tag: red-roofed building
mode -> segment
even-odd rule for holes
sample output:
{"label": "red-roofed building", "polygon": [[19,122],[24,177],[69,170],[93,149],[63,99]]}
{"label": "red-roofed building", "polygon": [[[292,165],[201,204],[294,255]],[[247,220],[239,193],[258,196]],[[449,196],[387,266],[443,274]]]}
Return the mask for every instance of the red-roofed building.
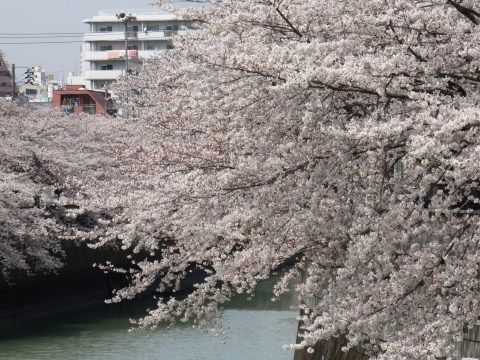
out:
{"label": "red-roofed building", "polygon": [[112,102],[108,93],[98,91],[88,90],[81,85],[67,85],[64,90],[54,90],[52,101],[54,107],[60,107],[67,113],[109,114],[114,114],[115,112]]}

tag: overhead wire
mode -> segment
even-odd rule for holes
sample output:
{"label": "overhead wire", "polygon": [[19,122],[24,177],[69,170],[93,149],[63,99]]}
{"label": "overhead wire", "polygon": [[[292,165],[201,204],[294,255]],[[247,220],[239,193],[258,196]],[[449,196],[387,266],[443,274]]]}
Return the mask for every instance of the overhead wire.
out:
{"label": "overhead wire", "polygon": [[58,44],[63,43],[61,44],[76,43],[82,43],[85,41],[79,40],[75,41],[49,41],[29,42],[0,42],[0,45],[26,45],[45,44]]}
{"label": "overhead wire", "polygon": [[[46,32],[44,33],[0,33],[0,40],[6,40],[29,39],[33,41],[23,41],[19,42],[15,41],[1,41],[0,45],[24,45],[47,44],[61,44],[76,43],[80,43],[85,42],[82,40],[77,40],[59,41],[48,40],[44,41],[43,39],[52,39],[73,38],[77,38],[84,37],[86,34],[90,37],[100,36],[104,36],[110,32],[87,33],[73,32]],[[39,41],[35,41],[38,39]]]}
{"label": "overhead wire", "polygon": [[33,36],[23,36],[17,35],[13,36],[9,35],[10,36],[5,36],[0,34],[0,39],[34,39],[53,38],[70,38],[81,37],[84,35],[51,35]]}
{"label": "overhead wire", "polygon": [[[8,33],[0,32],[0,37],[13,37],[11,38],[20,37],[31,37],[35,38],[40,37],[38,38],[45,37],[57,37],[70,36],[74,37],[78,36],[78,37],[86,35],[91,35],[96,36],[94,35],[102,36],[114,33],[124,33],[123,29],[120,31],[107,31],[85,32],[60,32],[56,33],[52,32],[42,33]],[[148,32],[156,32],[159,30],[152,30]]]}
{"label": "overhead wire", "polygon": [[77,32],[51,32],[39,33],[41,32],[30,33],[26,32],[22,33],[6,33],[0,32],[0,35],[7,35],[11,36],[22,35],[30,35],[34,36],[39,35],[82,35],[85,33]]}

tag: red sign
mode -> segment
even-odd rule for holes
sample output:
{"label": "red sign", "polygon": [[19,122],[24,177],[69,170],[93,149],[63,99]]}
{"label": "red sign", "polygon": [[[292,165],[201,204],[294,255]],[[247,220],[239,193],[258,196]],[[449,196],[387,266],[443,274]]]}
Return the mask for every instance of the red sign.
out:
{"label": "red sign", "polygon": [[131,57],[138,57],[138,51],[136,50],[128,50],[128,56]]}
{"label": "red sign", "polygon": [[[124,58],[125,56],[125,51],[123,50],[111,50],[107,52],[108,59],[115,59]],[[128,57],[133,57],[137,58],[138,56],[138,50],[129,50],[127,51]]]}

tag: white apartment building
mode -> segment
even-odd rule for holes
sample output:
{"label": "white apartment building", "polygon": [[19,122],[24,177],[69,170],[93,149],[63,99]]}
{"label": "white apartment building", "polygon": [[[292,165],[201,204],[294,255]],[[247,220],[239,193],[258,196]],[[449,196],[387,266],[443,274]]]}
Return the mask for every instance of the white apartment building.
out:
{"label": "white apartment building", "polygon": [[[84,21],[89,27],[89,32],[84,35],[84,42],[82,46],[81,61],[82,76],[86,89],[101,90],[109,83],[117,79],[125,73],[126,64],[125,57],[125,49],[127,48],[129,71],[142,66],[144,60],[150,58],[160,51],[166,51],[172,48],[172,36],[184,31],[190,26],[189,22],[172,14],[155,10],[135,10],[119,10],[99,11],[98,15]],[[120,13],[128,14],[127,22],[118,17]],[[125,41],[125,33],[127,38],[127,45]]]}
{"label": "white apartment building", "polygon": [[30,82],[26,82],[20,85],[18,90],[20,95],[27,99],[31,102],[44,103],[51,102],[53,94],[53,90],[61,89],[62,83],[53,79],[53,75],[47,75],[44,69],[40,66],[35,66],[30,69],[31,73],[31,78],[25,80],[30,80]]}

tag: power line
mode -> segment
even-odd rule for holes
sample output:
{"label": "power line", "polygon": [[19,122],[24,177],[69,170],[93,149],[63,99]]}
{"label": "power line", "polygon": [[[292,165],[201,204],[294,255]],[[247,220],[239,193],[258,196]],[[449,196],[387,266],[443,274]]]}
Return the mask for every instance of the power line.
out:
{"label": "power line", "polygon": [[[0,35],[0,39],[13,39],[11,40],[20,39],[30,39],[34,40],[39,39],[45,39],[66,38],[80,38],[86,36],[84,35],[88,35],[89,38],[102,37],[110,33],[83,33],[79,35],[55,35],[33,36],[5,36],[1,34]],[[118,32],[119,34],[123,34],[123,32]]]}
{"label": "power line", "polygon": [[[34,35],[22,34],[16,35],[12,35],[4,34],[0,33],[0,38],[11,39],[15,39],[28,38],[32,39],[53,38],[76,37],[82,37],[86,35],[90,37],[99,37],[104,36],[110,34],[112,34],[112,32],[100,32],[98,33],[89,33],[67,34],[60,34],[40,35],[36,34]],[[116,34],[123,34],[123,32],[116,32]]]}
{"label": "power line", "polygon": [[52,35],[34,36],[35,37],[29,36],[4,36],[0,34],[0,39],[24,39],[22,38],[29,39],[33,39],[52,38],[62,38],[77,37],[81,37],[84,35]]}
{"label": "power line", "polygon": [[[30,38],[34,39],[49,38],[78,37],[86,36],[91,37],[99,37],[106,36],[114,34],[116,35],[125,33],[123,31],[102,31],[98,32],[85,32],[81,33],[77,32],[67,33],[69,32],[61,33],[0,33],[0,38],[14,39],[19,38]],[[161,33],[165,31],[165,28],[160,30],[148,30],[148,33]]]}
{"label": "power line", "polygon": [[37,32],[33,33],[6,33],[0,32],[0,36],[32,36],[55,35],[82,35],[86,33],[78,32],[51,32],[41,33]]}
{"label": "power line", "polygon": [[0,42],[0,45],[23,45],[42,44],[60,44],[77,43],[81,43],[85,42],[81,40],[78,40],[74,41],[49,41],[29,42]]}
{"label": "power line", "polygon": [[[72,33],[69,36],[68,33],[51,33],[51,35],[37,36],[22,36],[28,33],[16,36],[6,36],[5,33],[0,33],[0,39],[14,40],[19,39],[26,39],[35,40],[39,39],[76,38],[86,36],[91,39],[97,37],[103,37],[112,33],[110,32],[101,32],[97,33]],[[84,40],[52,41],[44,41],[32,41],[14,42],[16,41],[8,42],[0,42],[0,45],[21,45],[44,44],[57,44],[78,43],[89,42]],[[104,41],[123,41],[124,39],[117,38],[119,39],[109,39]],[[162,31],[151,31],[153,33],[160,32]],[[77,34],[79,35],[72,35]]]}

